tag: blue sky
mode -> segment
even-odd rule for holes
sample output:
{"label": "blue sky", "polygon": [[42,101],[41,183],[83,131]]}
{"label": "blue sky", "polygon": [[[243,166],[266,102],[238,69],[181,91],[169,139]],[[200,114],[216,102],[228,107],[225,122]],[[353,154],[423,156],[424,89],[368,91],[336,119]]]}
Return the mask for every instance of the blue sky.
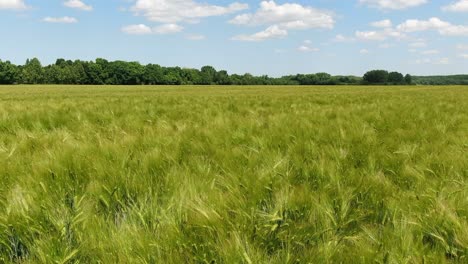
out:
{"label": "blue sky", "polygon": [[283,0],[268,1],[238,0],[22,0],[0,0],[0,59],[22,64],[28,58],[37,57],[45,64],[53,63],[58,58],[92,60],[98,57],[114,60],[138,61],[142,63],[155,63],[165,66],[176,66],[199,68],[204,65],[210,65],[236,73],[267,74],[273,76],[298,73],[328,72],[334,74],[347,74],[362,75],[366,70],[381,68],[419,75],[468,73],[468,0]]}

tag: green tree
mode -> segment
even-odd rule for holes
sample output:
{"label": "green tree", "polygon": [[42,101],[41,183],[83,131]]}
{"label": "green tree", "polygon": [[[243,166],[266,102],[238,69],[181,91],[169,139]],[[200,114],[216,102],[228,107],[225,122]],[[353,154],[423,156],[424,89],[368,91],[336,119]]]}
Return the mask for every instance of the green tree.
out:
{"label": "green tree", "polygon": [[21,82],[27,84],[39,84],[43,83],[44,79],[44,70],[38,58],[34,58],[30,60],[28,59],[26,63],[22,69],[21,76]]}
{"label": "green tree", "polygon": [[388,76],[388,82],[391,84],[404,84],[405,82],[404,75],[398,72],[390,72]]}
{"label": "green tree", "polygon": [[366,84],[386,84],[388,81],[389,74],[388,71],[382,70],[374,70],[367,72],[363,77],[363,83]]}
{"label": "green tree", "polygon": [[230,85],[231,83],[229,76],[227,72],[228,71],[222,70],[215,74],[215,83],[219,85]]}
{"label": "green tree", "polygon": [[412,83],[412,76],[410,74],[406,74],[404,78],[405,82],[407,85],[411,85]]}
{"label": "green tree", "polygon": [[17,66],[8,61],[4,62],[3,63],[0,59],[0,84],[13,84],[17,82],[18,74],[18,70]]}
{"label": "green tree", "polygon": [[205,66],[201,68],[201,78],[202,84],[207,85],[209,85],[214,84],[217,71],[211,66]]}

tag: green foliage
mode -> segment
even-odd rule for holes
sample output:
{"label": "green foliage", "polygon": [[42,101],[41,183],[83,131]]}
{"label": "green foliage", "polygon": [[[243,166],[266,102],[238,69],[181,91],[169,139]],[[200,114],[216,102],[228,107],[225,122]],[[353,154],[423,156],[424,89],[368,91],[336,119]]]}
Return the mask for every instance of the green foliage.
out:
{"label": "green foliage", "polygon": [[390,72],[388,75],[388,83],[395,85],[399,85],[406,84],[405,79],[405,78],[402,73],[396,72]]}
{"label": "green foliage", "polygon": [[367,72],[363,77],[363,83],[368,84],[387,84],[389,81],[389,75],[388,71],[382,70],[374,70]]}
{"label": "green foliage", "polygon": [[404,78],[405,83],[408,85],[414,84],[413,83],[413,78],[410,74],[406,74]]}
{"label": "green foliage", "polygon": [[40,61],[35,58],[27,61],[24,66],[17,66],[8,62],[0,62],[0,84],[66,84],[109,85],[356,85],[360,84],[403,85],[419,84],[426,85],[445,85],[468,84],[468,75],[413,77],[408,74],[404,76],[398,72],[388,72],[384,70],[375,70],[367,72],[364,77],[348,76],[333,76],[327,73],[289,75],[277,78],[266,76],[254,76],[248,73],[241,75],[235,74],[229,75],[227,71],[223,70],[218,71],[211,66],[203,66],[201,70],[195,69],[175,67],[164,67],[154,64],[142,65],[138,62],[110,61],[99,58],[94,61],[88,61],[57,59],[55,64],[42,67]]}
{"label": "green foliage", "polygon": [[18,70],[17,66],[13,65],[9,61],[3,62],[0,59],[0,84],[15,84],[18,78]]}
{"label": "green foliage", "polygon": [[44,70],[40,62],[37,58],[34,58],[30,60],[28,59],[25,64],[22,68],[20,76],[20,82],[17,83],[30,84],[40,84],[44,82]]}
{"label": "green foliage", "polygon": [[[45,86],[0,86],[0,263],[466,263],[468,256],[468,114],[468,90],[464,87],[369,87],[365,86],[317,87],[214,87],[198,86],[187,87]],[[154,81],[160,81],[159,68],[154,66]],[[106,81],[115,77],[105,73],[96,78]],[[61,62],[56,67],[70,67],[75,63]],[[107,64],[101,60],[95,67]]]}
{"label": "green foliage", "polygon": [[448,76],[414,76],[413,78],[413,82],[414,84],[423,85],[468,85],[468,75],[452,75]]}
{"label": "green foliage", "polygon": [[[187,68],[173,67],[163,67],[154,64],[142,65],[137,62],[109,61],[100,58],[95,61],[73,61],[62,59],[57,59],[55,64],[42,67],[38,59],[28,60],[25,66],[15,66],[8,62],[3,64],[0,60],[0,84],[42,84],[66,84],[111,85],[324,85],[347,84],[357,84],[361,81],[359,77],[349,76],[334,77],[326,73],[289,75],[278,78],[266,76],[254,76],[247,73],[243,75],[229,75],[227,71],[223,70],[218,71],[211,66],[204,66],[200,70]],[[17,74],[18,70],[21,74]]]}

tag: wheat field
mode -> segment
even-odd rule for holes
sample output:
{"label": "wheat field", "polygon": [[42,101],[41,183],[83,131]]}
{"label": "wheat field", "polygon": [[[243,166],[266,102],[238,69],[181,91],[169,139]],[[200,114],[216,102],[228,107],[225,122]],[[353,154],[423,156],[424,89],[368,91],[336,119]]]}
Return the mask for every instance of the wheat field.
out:
{"label": "wheat field", "polygon": [[451,86],[367,87],[363,86],[291,87],[250,86],[246,87],[161,86],[1,86],[0,94],[0,263],[468,263],[468,86]]}

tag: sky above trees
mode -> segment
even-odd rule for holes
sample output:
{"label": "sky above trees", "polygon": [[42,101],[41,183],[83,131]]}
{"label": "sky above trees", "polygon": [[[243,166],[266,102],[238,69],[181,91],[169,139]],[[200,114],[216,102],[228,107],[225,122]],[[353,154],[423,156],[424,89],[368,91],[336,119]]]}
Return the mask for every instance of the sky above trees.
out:
{"label": "sky above trees", "polygon": [[468,68],[468,0],[439,1],[431,0],[317,0],[262,1],[240,0],[73,0],[0,0],[0,59],[22,64],[27,58],[38,57],[44,63],[54,63],[56,58],[78,59],[89,60],[99,57],[115,60],[139,61],[143,63],[156,63],[167,66],[199,67],[209,65],[235,73],[269,74],[275,76],[297,73],[328,72],[334,74],[350,74],[361,75],[368,70],[379,68],[411,73],[416,75],[465,73]]}

